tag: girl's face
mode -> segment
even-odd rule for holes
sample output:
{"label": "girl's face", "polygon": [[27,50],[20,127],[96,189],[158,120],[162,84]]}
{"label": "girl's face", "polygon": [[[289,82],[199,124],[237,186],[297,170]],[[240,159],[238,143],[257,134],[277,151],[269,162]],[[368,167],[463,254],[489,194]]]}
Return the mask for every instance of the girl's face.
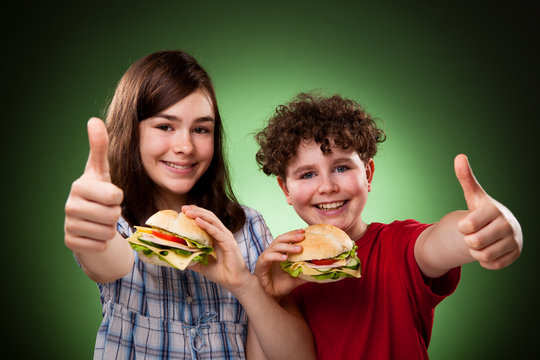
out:
{"label": "girl's face", "polygon": [[184,204],[186,195],[209,167],[214,153],[214,128],[215,124],[213,106],[210,99],[203,90],[198,89],[175,104],[156,115],[140,122],[140,140],[139,149],[143,167],[150,178],[158,188],[157,207],[177,209]]}
{"label": "girl's face", "polygon": [[296,155],[289,162],[287,168],[286,179],[278,178],[278,183],[284,192],[288,202],[302,219],[309,225],[325,223],[336,226],[343,230],[354,240],[358,239],[364,232],[368,226],[361,220],[361,214],[366,204],[368,193],[371,189],[371,183],[374,167],[372,159],[365,165],[356,151],[351,149],[333,148],[331,153],[323,154],[320,149],[320,145],[313,141],[302,141],[299,146]]}

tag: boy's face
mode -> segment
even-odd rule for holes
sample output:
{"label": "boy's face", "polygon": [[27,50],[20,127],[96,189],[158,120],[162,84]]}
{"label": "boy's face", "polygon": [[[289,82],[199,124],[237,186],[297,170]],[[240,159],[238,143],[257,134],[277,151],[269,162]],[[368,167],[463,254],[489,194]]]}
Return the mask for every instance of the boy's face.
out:
{"label": "boy's face", "polygon": [[332,152],[328,154],[323,154],[320,149],[320,145],[313,141],[303,141],[299,146],[297,153],[290,161],[287,167],[285,179],[278,177],[278,182],[284,193],[289,204],[293,206],[298,215],[309,225],[324,223],[333,225],[343,229],[354,241],[366,230],[366,225],[361,219],[361,215],[367,200],[368,193],[371,189],[371,182],[374,169],[373,161],[371,158],[366,165],[355,150],[338,147],[332,148]]}

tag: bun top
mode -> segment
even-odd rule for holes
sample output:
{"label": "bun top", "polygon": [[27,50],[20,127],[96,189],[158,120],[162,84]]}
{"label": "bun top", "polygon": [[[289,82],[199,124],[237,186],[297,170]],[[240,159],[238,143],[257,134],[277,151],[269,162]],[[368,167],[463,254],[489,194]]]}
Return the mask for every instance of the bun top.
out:
{"label": "bun top", "polygon": [[183,212],[179,213],[173,210],[162,210],[151,216],[146,222],[147,225],[162,229],[167,231],[195,241],[206,246],[213,246],[213,241],[210,235],[196,224],[194,219],[187,217]]}
{"label": "bun top", "polygon": [[342,230],[334,226],[326,224],[309,225],[305,230],[305,239],[295,244],[303,246],[303,251],[298,254],[291,254],[287,257],[289,261],[294,262],[308,260],[332,258],[344,252],[347,252],[351,250],[353,246],[353,242],[347,234]]}

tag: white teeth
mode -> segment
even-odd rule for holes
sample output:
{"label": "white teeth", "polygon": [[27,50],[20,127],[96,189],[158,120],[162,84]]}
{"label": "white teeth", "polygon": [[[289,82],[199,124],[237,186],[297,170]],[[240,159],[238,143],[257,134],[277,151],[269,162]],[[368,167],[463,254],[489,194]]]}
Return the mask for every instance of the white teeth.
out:
{"label": "white teeth", "polygon": [[181,170],[190,168],[192,165],[183,166],[168,162],[165,162],[166,165],[173,168]]}
{"label": "white teeth", "polygon": [[341,201],[337,202],[327,203],[321,204],[317,204],[316,206],[321,209],[324,210],[332,210],[337,209],[341,207],[345,204],[345,201]]}

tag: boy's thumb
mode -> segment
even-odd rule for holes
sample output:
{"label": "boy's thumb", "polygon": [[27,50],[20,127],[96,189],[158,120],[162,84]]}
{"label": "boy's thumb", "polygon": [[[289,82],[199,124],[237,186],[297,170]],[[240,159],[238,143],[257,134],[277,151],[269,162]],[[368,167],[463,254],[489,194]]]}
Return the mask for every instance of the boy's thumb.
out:
{"label": "boy's thumb", "polygon": [[476,179],[471,168],[466,155],[460,154],[455,157],[454,164],[456,176],[463,190],[464,196],[468,207],[470,211],[477,207],[478,201],[487,194]]}

